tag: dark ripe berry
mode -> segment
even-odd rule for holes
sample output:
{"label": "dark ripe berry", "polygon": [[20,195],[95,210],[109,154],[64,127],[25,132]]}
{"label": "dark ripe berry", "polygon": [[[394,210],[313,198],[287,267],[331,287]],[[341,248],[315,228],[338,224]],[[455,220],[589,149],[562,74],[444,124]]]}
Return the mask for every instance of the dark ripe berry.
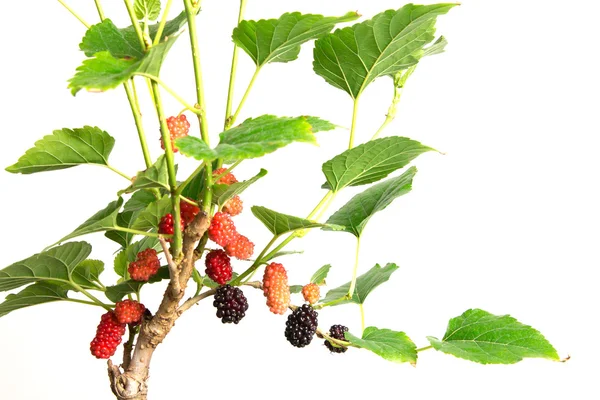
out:
{"label": "dark ripe berry", "polygon": [[293,346],[301,348],[311,343],[318,326],[318,313],[307,303],[296,309],[293,313],[289,315],[286,324],[285,335],[287,339]]}
{"label": "dark ripe berry", "polygon": [[213,177],[215,177],[222,176],[214,183],[219,184],[224,184],[229,185],[233,183],[237,183],[238,182],[234,175],[230,172],[224,175],[221,175],[228,169],[226,168],[220,168],[213,171]]}
{"label": "dark ripe berry", "polygon": [[216,212],[211,221],[211,224],[208,230],[208,235],[210,239],[219,245],[223,247],[227,246],[232,240],[238,236],[235,225],[231,218],[228,214],[221,212]]}
{"label": "dark ripe berry", "polygon": [[130,324],[135,324],[140,323],[146,309],[144,305],[136,301],[127,299],[116,303],[115,310],[114,310],[116,318],[119,323]]}
{"label": "dark ripe berry", "polygon": [[114,355],[120,343],[125,332],[126,326],[125,324],[119,323],[113,311],[109,311],[102,316],[94,338],[90,344],[90,351],[97,359],[107,359]]}
{"label": "dark ripe berry", "polygon": [[219,249],[217,250],[213,250],[208,253],[205,260],[206,269],[206,273],[210,279],[221,285],[224,284],[232,278],[232,269],[230,259],[224,250]]}
{"label": "dark ripe berry", "polygon": [[[333,338],[338,340],[347,341],[344,334],[346,332],[348,332],[348,328],[342,325],[332,325],[329,331],[329,335]],[[347,347],[336,347],[331,344],[328,340],[325,340],[325,345],[331,352],[336,353],[343,353],[347,351]]]}
{"label": "dark ripe berry", "polygon": [[149,248],[138,253],[135,261],[130,263],[128,269],[131,279],[138,281],[148,281],[151,277],[157,273],[160,266],[160,262],[158,258],[156,250]]}
{"label": "dark ripe berry", "polygon": [[[176,117],[172,116],[166,120],[170,135],[170,138],[172,145],[173,152],[178,152],[178,150],[174,143],[176,139],[187,136],[189,132],[190,124],[185,115],[181,115]],[[161,137],[161,146],[164,151],[165,148],[164,143]]]}
{"label": "dark ripe berry", "polygon": [[216,317],[221,318],[222,323],[231,323],[238,324],[241,319],[243,319],[248,308],[248,302],[242,291],[237,287],[233,287],[229,285],[225,285],[218,288],[214,296],[214,300],[213,304],[217,309]]}

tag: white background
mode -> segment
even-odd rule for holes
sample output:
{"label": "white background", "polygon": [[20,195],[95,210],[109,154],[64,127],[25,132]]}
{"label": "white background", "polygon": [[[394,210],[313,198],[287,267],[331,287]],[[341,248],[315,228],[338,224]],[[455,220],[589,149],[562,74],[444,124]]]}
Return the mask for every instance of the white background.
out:
{"label": "white background", "polygon": [[[529,359],[513,366],[481,366],[433,351],[421,352],[417,368],[389,363],[366,351],[352,350],[342,356],[330,355],[318,339],[303,351],[289,345],[283,335],[285,317],[270,315],[259,292],[246,290],[251,305],[248,314],[239,326],[221,325],[209,300],[184,315],[155,355],[151,369],[151,399],[191,399],[217,396],[303,399],[387,397],[413,399],[598,398],[597,372],[599,319],[598,268],[599,217],[598,94],[597,30],[600,6],[596,1],[467,1],[439,20],[438,29],[450,42],[445,54],[424,60],[408,83],[397,120],[385,134],[410,136],[447,154],[424,154],[413,163],[419,168],[413,191],[373,218],[364,235],[360,269],[362,273],[376,263],[396,262],[402,268],[366,301],[367,325],[404,331],[420,346],[427,346],[426,335],[442,337],[449,319],[474,306],[498,314],[508,313],[543,332],[568,363]],[[97,124],[116,138],[113,165],[133,175],[143,165],[132,120],[122,88],[103,94],[70,95],[65,84],[84,57],[77,47],[85,29],[56,2],[12,2],[3,6],[2,38],[2,143],[0,153],[3,168],[11,164],[39,138],[57,128]],[[76,304],[54,304],[19,310],[0,319],[0,399],[109,400],[105,363],[90,356],[88,348],[103,310]],[[29,256],[68,233],[111,200],[127,182],[106,169],[88,166],[24,177],[0,171],[3,267]],[[320,147],[297,144],[262,159],[245,162],[237,173],[239,179],[251,177],[263,166],[270,174],[243,195],[246,206],[257,204],[294,215],[306,215],[322,195],[320,164],[346,148],[347,130],[319,134]],[[351,120],[350,98],[311,72],[311,45],[306,45],[296,63],[268,65],[260,76],[241,118],[268,113],[279,115],[316,115],[347,127]],[[231,49],[230,33],[237,17],[237,1],[207,1],[199,21],[208,99],[208,118],[214,142],[222,125]],[[353,256],[353,236],[316,231],[289,246],[306,252],[284,260],[292,284],[304,283],[316,269],[327,263],[334,264],[328,282],[332,288],[349,280]],[[248,19],[275,18],[287,10],[337,15],[357,9],[367,18],[385,9],[401,7],[402,2],[386,0],[303,1],[249,0]],[[388,78],[376,81],[362,97],[358,129],[359,142],[369,138],[382,121],[393,92]],[[163,71],[163,79],[190,101],[195,97],[186,34],[178,41]],[[361,330],[358,308],[349,304],[320,312],[321,327],[343,322],[354,332]],[[115,279],[110,267],[116,246],[97,235],[85,238],[94,244],[93,257],[107,262],[106,280]],[[236,223],[261,248],[270,235],[247,211]],[[155,158],[159,153],[157,121],[151,108],[146,108],[144,120]],[[119,26],[126,24],[123,2],[105,1],[105,11]],[[238,100],[251,74],[252,64],[242,52],[237,96]],[[145,305],[155,310],[164,287],[156,285],[143,291]],[[97,21],[92,1],[69,1],[89,22]],[[363,188],[354,188],[337,197],[333,210]],[[177,113],[181,107],[166,95],[168,114]],[[179,156],[182,171],[191,171],[193,165]],[[139,85],[144,107],[150,106],[141,80]],[[174,2],[173,15],[180,11],[180,2]]]}

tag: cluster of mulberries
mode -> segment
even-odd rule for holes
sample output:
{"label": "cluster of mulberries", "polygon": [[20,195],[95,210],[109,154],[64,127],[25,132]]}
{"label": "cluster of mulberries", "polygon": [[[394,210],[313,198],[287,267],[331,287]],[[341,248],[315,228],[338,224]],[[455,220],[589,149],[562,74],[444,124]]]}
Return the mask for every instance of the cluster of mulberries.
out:
{"label": "cluster of mulberries", "polygon": [[[329,336],[335,339],[339,340],[346,341],[344,333],[348,331],[348,327],[341,325],[332,325],[329,331]],[[347,351],[347,347],[343,347],[341,346],[337,347],[335,346],[327,340],[325,340],[324,345],[333,353],[343,353]]]}
{"label": "cluster of mulberries", "polygon": [[[171,116],[166,120],[169,131],[171,144],[172,146],[173,152],[178,152],[178,148],[174,144],[175,140],[182,137],[188,136],[190,124],[185,115],[182,115],[176,116]],[[161,137],[160,141],[162,149],[165,150],[165,145]]]}
{"label": "cluster of mulberries", "polygon": [[314,283],[309,283],[302,288],[302,293],[305,301],[312,305],[316,303],[320,298],[320,289],[318,285]]}
{"label": "cluster of mulberries", "polygon": [[[243,211],[243,205],[239,196],[235,196],[227,201],[220,212],[215,213],[211,221],[211,224],[208,230],[208,234],[209,238],[223,248],[227,255],[238,259],[245,260],[249,259],[254,253],[254,245],[246,236],[239,234],[231,217],[238,215]],[[218,168],[213,173],[216,184],[230,185],[238,182],[234,175],[225,168]]]}
{"label": "cluster of mulberries", "polygon": [[138,281],[146,282],[157,273],[160,267],[160,262],[156,250],[149,248],[138,253],[136,257],[136,261],[130,263],[128,269],[131,279]]}
{"label": "cluster of mulberries", "polygon": [[237,287],[233,287],[229,285],[225,285],[219,287],[215,292],[213,304],[217,309],[216,317],[221,318],[222,323],[231,323],[238,324],[243,319],[248,308],[248,302],[241,289]]}
{"label": "cluster of mulberries", "polygon": [[[200,212],[200,208],[184,201],[180,201],[180,230],[182,231],[195,219],[196,215]],[[171,235],[174,234],[174,219],[173,214],[169,213],[162,217],[159,223],[158,232],[162,234],[167,234]],[[167,241],[171,241],[171,239],[167,239]]]}
{"label": "cluster of mulberries", "polygon": [[318,325],[318,313],[307,303],[296,309],[289,315],[286,323],[285,336],[287,339],[293,346],[301,348],[310,344],[316,332]]}
{"label": "cluster of mulberries", "polygon": [[114,355],[120,343],[125,332],[126,326],[124,323],[119,323],[114,311],[109,311],[102,316],[94,338],[90,344],[90,351],[97,359],[107,359]]}
{"label": "cluster of mulberries", "polygon": [[115,316],[118,322],[124,324],[139,324],[146,310],[145,306],[137,301],[127,299],[116,303],[114,311]]}
{"label": "cluster of mulberries", "polygon": [[272,313],[282,315],[285,313],[290,303],[290,289],[289,289],[287,273],[282,264],[276,263],[271,263],[266,267],[263,278],[263,290],[264,294],[267,299],[267,305]]}

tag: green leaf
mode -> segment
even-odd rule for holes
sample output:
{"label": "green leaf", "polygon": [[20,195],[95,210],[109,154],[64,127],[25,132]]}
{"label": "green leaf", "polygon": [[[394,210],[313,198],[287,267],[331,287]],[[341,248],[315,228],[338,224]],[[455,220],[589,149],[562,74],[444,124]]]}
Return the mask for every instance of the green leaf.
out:
{"label": "green leaf", "polygon": [[58,244],[72,238],[92,233],[104,231],[112,229],[116,226],[117,215],[120,210],[124,200],[120,198],[117,200],[112,202],[105,208],[96,213],[77,228],[73,232],[59,240]]}
{"label": "green leaf", "polygon": [[291,118],[287,117],[277,117],[270,115],[264,115],[257,118],[246,120],[240,125],[220,134],[220,142],[215,150],[220,158],[231,160],[236,160],[260,157],[265,155],[294,142],[303,142],[316,144],[316,139],[312,127],[306,117]]}
{"label": "green leaf", "polygon": [[[117,225],[121,227],[130,228],[143,210],[147,208],[149,204],[156,200],[155,196],[149,191],[143,190],[139,190],[132,195],[132,196],[125,204],[122,212],[117,215]],[[110,230],[105,233],[106,237],[118,243],[124,248],[130,244],[134,236],[134,234],[116,230]]]}
{"label": "green leaf", "polygon": [[85,126],[81,128],[71,130],[66,128],[54,131],[52,135],[47,135],[35,143],[33,148],[30,149],[13,165],[5,169],[9,172],[16,173],[29,174],[39,172],[64,169],[84,164],[108,165],[108,158],[114,146],[114,139],[106,132],[96,127]]}
{"label": "green leaf", "polygon": [[215,150],[209,147],[201,138],[193,136],[186,136],[186,137],[175,139],[175,145],[183,155],[194,158],[201,161],[211,161],[219,158]]}
{"label": "green leaf", "polygon": [[162,196],[162,198],[151,203],[140,213],[133,223],[132,228],[133,229],[145,231],[158,227],[161,218],[166,214],[172,211],[171,199],[168,195]]}
{"label": "green leaf", "polygon": [[398,363],[408,362],[415,366],[417,359],[417,355],[416,346],[410,338],[403,332],[399,332],[386,329],[379,329],[375,327],[367,327],[363,333],[362,338],[357,337],[348,332],[345,333],[346,339],[355,346],[369,350],[387,360]]}
{"label": "green leaf", "polygon": [[250,179],[245,181],[234,183],[229,185],[223,184],[215,184],[213,187],[213,203],[221,207],[230,199],[246,190],[250,186],[258,180],[266,175],[267,171],[262,168],[257,175]]}
{"label": "green leaf", "polygon": [[67,292],[71,289],[68,284],[60,283],[53,283],[45,281],[41,281],[29,286],[18,293],[6,296],[5,301],[0,306],[0,317],[18,309],[40,304],[58,301],[68,300]]}
{"label": "green leaf", "polygon": [[[253,206],[251,210],[255,217],[259,219],[269,230],[272,233],[277,236],[286,233],[305,229],[326,227],[325,225],[317,222],[301,218],[279,213],[264,207],[258,206]],[[335,229],[335,226],[328,226],[332,229]]]}
{"label": "green leaf", "polygon": [[136,36],[131,40],[125,36],[124,32],[117,28],[109,18],[92,26],[88,29],[79,46],[86,56],[91,57],[98,53],[107,51],[115,58],[133,58],[138,59],[144,56],[140,43]]}
{"label": "green leaf", "polygon": [[[399,268],[396,264],[389,263],[384,267],[382,267],[378,264],[364,274],[357,277],[355,290],[352,299],[345,299],[331,305],[338,305],[352,303],[363,304],[368,296],[376,287],[389,280],[390,276]],[[343,298],[348,294],[351,282],[349,282],[339,287],[328,291],[325,297],[321,301],[321,303],[326,303]]]}
{"label": "green leaf", "polygon": [[323,164],[322,170],[327,180],[326,188],[336,192],[348,186],[357,186],[375,182],[387,177],[391,173],[402,168],[418,156],[433,149],[413,140],[403,137],[388,137],[367,142],[344,152]]}
{"label": "green leaf", "polygon": [[[391,204],[393,200],[409,192],[412,187],[412,181],[417,171],[415,167],[411,167],[402,175],[385,181],[370,187],[363,192],[355,196],[347,203],[330,217],[327,222],[328,225],[342,226],[344,231],[351,233],[357,237],[360,237],[367,223],[374,214],[384,209]],[[325,227],[325,231],[332,228]]]}
{"label": "green leaf", "polygon": [[147,19],[151,21],[157,20],[160,14],[161,8],[161,4],[160,0],[135,0],[134,5],[134,9],[137,19],[141,21]]}
{"label": "green leaf", "polygon": [[355,12],[351,12],[341,17],[325,17],[321,15],[303,14],[296,12],[283,14],[279,19],[261,20],[257,21],[243,20],[233,31],[233,41],[249,55],[258,67],[262,66],[270,62],[288,62],[297,59],[303,43],[316,39],[330,32],[336,24],[355,20],[360,16]]}
{"label": "green leaf", "polygon": [[241,124],[220,134],[220,144],[214,149],[209,148],[200,138],[188,136],[176,140],[176,145],[182,154],[200,160],[210,161],[219,158],[233,161],[261,157],[294,142],[303,142],[316,144],[315,132],[333,129],[335,125],[314,117],[277,117],[270,115],[265,115],[252,119],[248,119]]}
{"label": "green leaf", "polygon": [[204,168],[200,173],[195,176],[192,180],[184,189],[181,196],[194,200],[198,200],[202,191],[203,191],[206,178],[205,173],[206,175],[206,171]]}
{"label": "green leaf", "polygon": [[157,238],[153,237],[145,237],[140,240],[131,244],[119,252],[114,261],[114,271],[121,277],[125,277],[127,272],[128,264],[136,260],[138,253],[149,248],[151,248],[158,251],[161,247]]}
{"label": "green leaf", "polygon": [[301,285],[291,285],[293,286],[289,286],[290,293],[294,294],[301,293],[303,286]]}
{"label": "green leaf", "polygon": [[310,282],[319,285],[324,285],[325,283],[326,278],[331,268],[331,264],[327,264],[315,272],[311,278]]}
{"label": "green leaf", "polygon": [[118,194],[131,193],[141,189],[151,189],[156,188],[170,190],[168,174],[168,169],[165,155],[161,155],[155,163],[147,169],[138,173],[131,186]]}
{"label": "green leaf", "polygon": [[72,276],[72,280],[80,286],[84,288],[98,288],[97,282],[99,282],[99,278],[100,274],[104,271],[104,263],[99,260],[94,260],[88,259],[81,262],[73,271]]}
{"label": "green leaf", "polygon": [[69,282],[74,269],[91,253],[91,247],[88,243],[82,242],[71,242],[60,246],[55,247],[47,251],[37,254],[26,259],[15,263],[10,266],[0,270],[0,291],[5,291],[17,288],[21,286],[39,281],[46,280],[62,282]]}
{"label": "green leaf", "polygon": [[447,40],[444,36],[440,36],[437,41],[430,46],[425,48],[424,48],[422,56],[424,57],[426,56],[430,56],[440,54],[444,52],[445,48],[448,44]]}
{"label": "green leaf", "polygon": [[[100,52],[107,51],[115,58],[130,58],[139,59],[144,56],[135,28],[131,26],[121,29],[117,28],[110,19],[106,19],[102,22],[91,26],[87,31],[79,47],[84,52],[87,57],[91,57]],[[176,33],[187,24],[187,19],[184,11],[166,24],[160,41]],[[149,25],[150,38],[154,39],[158,30],[159,24]]]}
{"label": "green leaf", "polygon": [[357,99],[370,82],[381,76],[392,75],[417,63],[423,55],[423,48],[435,38],[435,25],[437,17],[447,12],[457,4],[407,5],[398,10],[389,10],[379,14],[370,20],[365,21],[348,28],[340,29],[317,40],[315,44],[313,65],[316,73],[332,85],[347,92],[351,97]]}
{"label": "green leaf", "polygon": [[142,73],[158,77],[160,74],[160,69],[165,58],[170,48],[178,37],[173,35],[169,40],[151,48],[142,58],[117,58],[108,51],[102,51],[94,54],[94,57],[83,61],[82,65],[78,67],[75,76],[69,80],[69,87],[73,95],[82,89],[86,89],[89,91],[105,91],[116,87],[123,83],[137,73]]}
{"label": "green leaf", "polygon": [[148,283],[152,284],[170,278],[169,271],[167,267],[161,267],[158,271],[156,275],[152,276],[148,282],[141,282],[132,280],[128,280],[124,282],[118,284],[114,286],[110,286],[106,288],[105,294],[108,299],[114,302],[117,302],[127,295],[139,291],[144,284]]}
{"label": "green leaf", "polygon": [[427,337],[431,344],[436,350],[461,358],[483,364],[514,364],[525,358],[543,358],[558,361],[559,357],[556,351],[540,332],[527,325],[522,324],[509,315],[496,316],[480,309],[470,309],[458,317],[451,319],[446,332],[442,340],[432,337]]}

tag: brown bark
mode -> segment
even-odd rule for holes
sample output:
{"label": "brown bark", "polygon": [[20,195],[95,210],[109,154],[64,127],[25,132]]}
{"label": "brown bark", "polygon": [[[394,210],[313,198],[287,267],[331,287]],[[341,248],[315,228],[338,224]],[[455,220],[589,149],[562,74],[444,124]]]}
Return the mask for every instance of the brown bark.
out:
{"label": "brown bark", "polygon": [[108,372],[112,390],[118,400],[146,400],[148,389],[147,381],[149,377],[149,368],[152,356],[157,346],[162,342],[184,310],[179,310],[179,304],[184,296],[186,287],[194,269],[195,256],[194,251],[197,243],[208,229],[210,222],[206,214],[200,213],[184,232],[182,253],[182,257],[177,260],[173,261],[167,251],[166,254],[171,274],[171,279],[158,310],[154,316],[142,322],[137,342],[128,365],[122,365],[123,369],[108,362]]}

